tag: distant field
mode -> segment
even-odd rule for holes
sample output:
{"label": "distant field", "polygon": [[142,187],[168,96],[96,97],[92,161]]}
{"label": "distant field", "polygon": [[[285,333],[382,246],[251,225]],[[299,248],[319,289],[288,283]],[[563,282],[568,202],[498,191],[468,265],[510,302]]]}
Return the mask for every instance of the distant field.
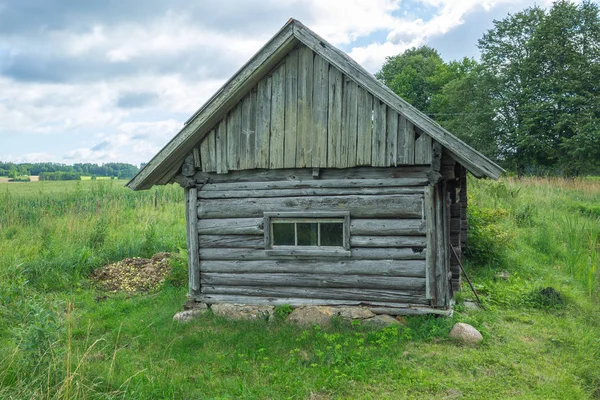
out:
{"label": "distant field", "polygon": [[[8,177],[0,177],[0,183],[28,183],[26,182],[10,182],[10,178]],[[39,176],[31,176],[29,177],[31,182],[39,181]]]}
{"label": "distant field", "polygon": [[[113,178],[109,176],[103,177],[98,176],[97,178],[96,176],[96,180],[110,180]],[[90,176],[81,176],[81,180],[92,180],[92,177]]]}
{"label": "distant field", "polygon": [[18,195],[22,194],[26,195],[31,194],[39,195],[40,194],[49,194],[63,192],[89,191],[101,186],[106,186],[112,188],[122,188],[131,191],[123,186],[129,181],[127,180],[113,180],[109,179],[99,179],[96,181],[89,180],[73,181],[37,181],[18,183],[14,183],[0,180],[0,193],[9,193]]}
{"label": "distant field", "polygon": [[[246,321],[232,322],[208,314],[184,326],[173,322],[172,317],[186,303],[187,267],[183,190],[175,184],[136,193],[123,186],[127,181],[66,181],[0,185],[0,399],[444,399],[597,399],[600,395],[600,179],[584,179],[506,178],[496,181],[469,179],[469,245],[467,269],[487,310],[466,310],[464,300],[474,298],[466,284],[457,297],[456,313],[450,318],[408,317],[404,326],[381,329],[335,324],[331,327],[300,328],[282,322]],[[178,255],[166,283],[155,292],[143,294],[109,293],[96,289],[88,277],[90,272],[107,263],[134,256],[147,257],[164,250]],[[477,348],[464,347],[448,339],[448,333],[455,322],[467,322],[481,331],[485,341]],[[543,294],[550,286],[560,295],[549,298]]]}

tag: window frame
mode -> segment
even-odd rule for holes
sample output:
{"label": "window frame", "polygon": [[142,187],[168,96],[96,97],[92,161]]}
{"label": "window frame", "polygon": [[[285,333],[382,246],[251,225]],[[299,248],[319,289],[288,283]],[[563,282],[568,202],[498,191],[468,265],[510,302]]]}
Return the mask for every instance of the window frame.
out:
{"label": "window frame", "polygon": [[[350,212],[346,211],[332,212],[310,211],[298,212],[264,212],[263,216],[264,236],[264,243],[267,254],[272,255],[284,255],[314,257],[327,256],[337,256],[348,257],[351,255],[350,248]],[[307,223],[324,222],[322,223],[341,222],[343,225],[343,246],[281,246],[273,245],[272,228],[273,220],[285,220],[289,220],[289,223]]]}

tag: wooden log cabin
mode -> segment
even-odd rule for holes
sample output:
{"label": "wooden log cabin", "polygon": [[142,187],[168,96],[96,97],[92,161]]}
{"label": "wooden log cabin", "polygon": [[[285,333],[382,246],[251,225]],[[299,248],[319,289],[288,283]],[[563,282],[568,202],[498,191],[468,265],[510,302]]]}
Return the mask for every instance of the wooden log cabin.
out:
{"label": "wooden log cabin", "polygon": [[396,314],[449,313],[454,293],[460,286],[459,268],[451,247],[460,255],[467,239],[467,171],[478,177],[498,178],[503,170],[392,92],[357,63],[293,18],[183,125],[183,129],[126,185],[136,191],[177,181],[185,189],[190,298],[207,304],[220,303],[312,305],[364,305],[376,312]]}

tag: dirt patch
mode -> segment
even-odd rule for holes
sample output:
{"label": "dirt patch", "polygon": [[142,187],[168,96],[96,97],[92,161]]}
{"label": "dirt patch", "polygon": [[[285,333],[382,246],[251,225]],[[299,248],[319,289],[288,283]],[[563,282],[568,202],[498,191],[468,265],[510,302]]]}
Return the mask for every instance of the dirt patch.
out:
{"label": "dirt patch", "polygon": [[[28,183],[26,182],[15,182],[10,179],[12,178],[4,177],[0,177],[0,183]],[[30,182],[35,182],[39,181],[39,176],[30,176]]]}
{"label": "dirt patch", "polygon": [[168,253],[157,253],[151,259],[139,258],[137,257],[124,259],[115,263],[106,265],[96,270],[92,273],[91,278],[101,289],[112,292],[122,291],[131,293],[152,291],[158,287],[163,283],[165,278],[170,271],[169,259],[172,255]]}

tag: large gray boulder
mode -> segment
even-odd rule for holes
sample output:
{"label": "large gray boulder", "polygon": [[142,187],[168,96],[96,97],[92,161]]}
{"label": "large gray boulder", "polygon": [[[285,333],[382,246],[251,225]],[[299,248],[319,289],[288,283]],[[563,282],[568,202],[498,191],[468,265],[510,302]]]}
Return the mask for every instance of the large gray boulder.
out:
{"label": "large gray boulder", "polygon": [[337,315],[344,320],[348,321],[357,320],[363,320],[374,317],[376,315],[367,308],[363,307],[336,307]]}
{"label": "large gray boulder", "polygon": [[234,320],[268,320],[273,314],[274,306],[252,305],[233,304],[225,303],[213,304],[210,308],[215,315]]}
{"label": "large gray boulder", "polygon": [[303,326],[318,325],[325,326],[331,324],[331,318],[338,315],[338,308],[327,306],[305,306],[294,309],[287,319],[287,321],[295,323]]}
{"label": "large gray boulder", "polygon": [[483,339],[481,333],[471,325],[463,323],[456,323],[453,328],[449,334],[450,338],[467,345],[476,345],[480,343]]}

